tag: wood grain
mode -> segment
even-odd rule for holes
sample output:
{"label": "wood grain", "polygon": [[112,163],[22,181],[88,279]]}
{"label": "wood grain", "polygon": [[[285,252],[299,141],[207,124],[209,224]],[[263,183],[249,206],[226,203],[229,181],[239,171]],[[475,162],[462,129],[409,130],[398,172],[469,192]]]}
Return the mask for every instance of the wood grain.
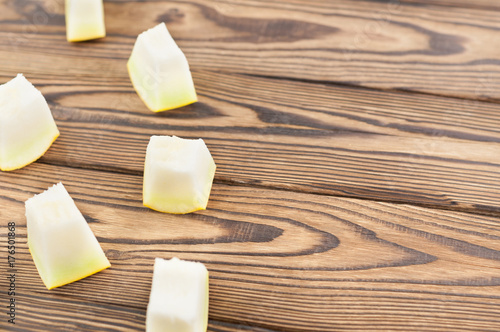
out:
{"label": "wood grain", "polygon": [[47,98],[62,134],[43,158],[41,162],[138,174],[142,173],[146,147],[151,135],[176,135],[182,137],[203,138],[207,143],[218,166],[216,181],[220,182],[343,196],[401,202],[499,215],[500,199],[499,160],[500,125],[498,104],[404,93],[395,93],[201,71],[193,72],[200,102],[185,108],[159,114],[150,113],[139,99],[127,80],[115,79],[111,82],[93,83],[91,79],[72,81],[51,76],[43,79],[34,76],[33,81]]}
{"label": "wood grain", "polygon": [[162,21],[166,22],[174,37],[185,52],[193,70],[202,69],[254,75],[338,83],[376,88],[413,91],[478,99],[498,100],[500,96],[497,31],[500,27],[500,19],[495,11],[466,8],[434,6],[416,6],[412,4],[371,1],[299,1],[283,0],[270,2],[262,0],[230,1],[188,1],[106,2],[107,38],[95,42],[76,44],[68,44],[64,37],[64,20],[61,0],[42,0],[38,1],[4,1],[5,8],[0,17],[3,23],[0,35],[2,65],[0,75],[10,77],[20,70],[42,76],[51,74],[58,75],[95,76],[94,72],[101,72],[103,76],[113,77],[121,72],[119,60],[125,60],[129,57],[136,35]]}
{"label": "wood grain", "polygon": [[[484,0],[473,1],[475,2],[464,0],[388,0],[385,2],[391,3],[391,2],[395,3],[399,1],[403,3],[413,4],[417,6],[423,6],[421,5],[430,6],[442,6],[446,11],[451,7],[470,8],[488,10],[500,10],[500,4],[494,1]],[[377,1],[379,0],[372,0]]]}
{"label": "wood grain", "polygon": [[[117,305],[106,302],[97,302],[87,301],[69,296],[48,296],[44,294],[36,293],[34,294],[23,294],[16,296],[18,303],[18,310],[22,310],[23,314],[15,326],[7,326],[1,321],[0,327],[5,328],[9,331],[28,332],[44,330],[65,332],[70,331],[145,331],[146,308],[135,308]],[[208,331],[219,332],[249,331],[249,327],[231,323],[209,320]],[[256,327],[250,329],[256,332],[273,332],[271,330]]]}
{"label": "wood grain", "polygon": [[[500,118],[500,75],[498,57],[499,6],[495,2],[452,0],[351,1],[251,0],[105,1],[107,38],[83,43],[66,43],[62,0],[0,0],[0,84],[22,72],[44,93],[62,134],[42,159],[18,171],[0,173],[0,305],[5,308],[7,287],[7,223],[16,222],[16,280],[17,324],[13,326],[0,318],[0,331],[143,331],[155,257],[177,257],[204,262],[210,271],[209,331],[297,332],[362,331],[500,331]],[[67,286],[48,291],[43,285],[27,249],[24,201],[61,180],[93,229],[113,267]],[[153,133],[205,139],[218,166],[208,210],[186,215],[164,215],[141,206],[143,160],[147,142]],[[158,114],[148,111],[132,89],[125,66],[137,34],[163,21],[188,57],[200,102],[181,109]]]}
{"label": "wood grain", "polygon": [[[264,330],[283,331],[334,331],[346,329],[372,329],[430,331],[440,329],[471,331],[499,329],[500,292],[500,219],[412,206],[215,184],[208,210],[188,215],[170,215],[151,211],[141,205],[142,176],[138,176],[37,164],[13,173],[1,173],[0,203],[7,208],[0,210],[0,219],[5,221],[0,230],[0,235],[5,238],[7,221],[16,223],[18,247],[16,255],[19,296],[19,330],[28,330],[34,326],[52,326],[66,330],[142,330],[149,293],[154,257],[177,257],[205,262],[210,272],[210,331]],[[63,182],[85,216],[111,262],[111,268],[78,282],[50,291],[44,288],[27,249],[23,201],[58,181]],[[0,288],[5,289],[6,281],[2,278]],[[6,246],[1,246],[1,255],[5,254]],[[7,328],[5,321],[1,320],[0,327]]]}

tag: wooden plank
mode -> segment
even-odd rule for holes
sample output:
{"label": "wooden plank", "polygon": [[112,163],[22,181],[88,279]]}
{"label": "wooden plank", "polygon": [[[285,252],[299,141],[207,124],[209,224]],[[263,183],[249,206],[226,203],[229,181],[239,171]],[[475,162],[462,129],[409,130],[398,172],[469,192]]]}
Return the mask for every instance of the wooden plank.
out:
{"label": "wooden plank", "polygon": [[[146,308],[136,308],[118,305],[107,302],[93,302],[89,301],[83,302],[77,298],[69,296],[48,296],[44,294],[30,292],[16,295],[16,301],[18,302],[16,324],[7,324],[2,320],[0,326],[3,330],[15,332],[50,331],[145,331]],[[272,332],[272,330],[225,322],[210,320],[208,326],[208,332],[234,332],[239,331]]]}
{"label": "wooden plank", "polygon": [[[486,0],[469,1],[465,0],[393,0],[394,3],[398,1],[405,3],[418,5],[434,6],[453,7],[470,8],[488,10],[500,10],[500,4],[494,1]],[[386,1],[391,3],[391,0]],[[374,1],[379,1],[377,0],[371,0]]]}
{"label": "wooden plank", "polygon": [[0,75],[9,76],[21,71],[31,75],[94,76],[96,71],[107,78],[125,75],[121,69],[129,56],[137,34],[161,21],[166,21],[174,37],[185,52],[193,69],[201,69],[357,85],[375,88],[405,90],[478,99],[500,99],[497,32],[500,27],[500,19],[495,11],[451,7],[446,10],[439,6],[416,6],[412,4],[371,1],[321,1],[285,0],[269,2],[262,0],[230,1],[192,1],[106,2],[105,6],[108,38],[99,41],[77,44],[67,43],[64,37],[64,22],[62,0],[40,0],[32,7],[31,2],[17,1],[4,2],[2,6],[0,39],[2,66]]}
{"label": "wooden plank", "polygon": [[493,214],[500,214],[499,144],[500,134],[499,105],[430,96],[375,91],[210,72],[194,72],[200,102],[182,109],[156,114],[148,111],[127,82],[119,79],[93,83],[92,78],[83,78],[76,81],[51,76],[42,79],[35,76],[33,81],[48,99],[62,134],[43,158],[41,162],[142,174],[146,146],[151,135],[173,135],[204,138],[212,152],[218,166],[216,181],[307,192],[401,202]]}
{"label": "wooden plank", "polygon": [[[16,222],[16,288],[19,292],[18,327],[28,329],[36,324],[75,327],[87,330],[98,326],[113,329],[141,330],[148,298],[154,257],[177,257],[205,262],[210,272],[210,317],[213,321],[248,325],[250,331],[262,331],[254,328],[293,331],[335,331],[345,329],[367,330],[375,326],[386,331],[404,326],[405,330],[428,331],[439,329],[458,330],[498,330],[500,309],[500,219],[412,206],[215,184],[208,210],[187,215],[168,215],[149,210],[141,205],[142,177],[138,176],[39,164],[30,167],[11,173],[0,173],[1,239],[6,239],[7,222]],[[58,181],[62,181],[87,219],[112,264],[111,268],[78,282],[50,291],[44,288],[27,249],[23,201]],[[0,257],[6,257],[6,245],[0,245]],[[0,278],[0,289],[6,289],[7,278]],[[71,315],[61,312],[62,308],[74,308]],[[0,320],[0,328],[7,328],[6,320]],[[2,271],[7,260],[1,259]],[[246,330],[235,327],[226,330]],[[224,330],[214,326],[213,331]]]}

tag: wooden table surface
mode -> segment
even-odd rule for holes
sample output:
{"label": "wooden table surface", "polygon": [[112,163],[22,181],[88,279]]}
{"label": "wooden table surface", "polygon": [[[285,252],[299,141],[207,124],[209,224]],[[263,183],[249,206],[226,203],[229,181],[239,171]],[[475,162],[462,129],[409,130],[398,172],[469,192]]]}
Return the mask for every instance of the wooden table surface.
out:
{"label": "wooden table surface", "polygon": [[[143,331],[155,257],[201,260],[210,271],[209,331],[234,332],[377,330],[426,331],[500,331],[500,1],[432,0],[355,1],[275,0],[105,1],[107,38],[83,43],[66,43],[63,0],[0,0],[0,80],[2,84],[21,72],[44,93],[62,135],[40,160],[20,170],[0,173],[0,331]],[[62,180],[99,240],[113,267],[83,280],[49,291],[44,288],[27,248],[24,201]],[[146,146],[152,134],[205,139],[218,167],[207,211],[173,216],[156,212],[142,206],[142,175]],[[200,102],[177,110],[154,114],[147,109],[133,89],[125,67],[138,33],[164,21],[189,60]],[[7,224],[16,223],[16,325],[7,323],[8,289]]]}

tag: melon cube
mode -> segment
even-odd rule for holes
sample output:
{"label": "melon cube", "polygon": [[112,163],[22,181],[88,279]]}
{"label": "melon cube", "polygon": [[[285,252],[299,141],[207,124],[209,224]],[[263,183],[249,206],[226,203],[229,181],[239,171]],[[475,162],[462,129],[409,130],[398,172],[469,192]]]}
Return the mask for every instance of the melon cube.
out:
{"label": "melon cube", "polygon": [[205,332],[207,329],[208,317],[209,283],[208,285],[209,277],[206,267],[201,263],[181,260],[174,258],[167,260],[156,258],[155,261],[153,278],[149,303],[147,308],[146,327],[146,332]]}
{"label": "melon cube", "polygon": [[19,169],[31,163],[41,157],[49,148],[59,135],[59,131],[57,127],[47,103],[41,92],[34,87],[22,74],[18,74],[15,78],[0,86],[0,169],[4,171]]}
{"label": "melon cube", "polygon": [[147,148],[144,173],[143,196],[144,205],[158,211],[181,214],[206,209],[215,173],[216,165],[207,147],[202,139],[184,139],[174,136],[152,136]]}
{"label": "melon cube", "polygon": [[184,54],[174,41],[167,29],[166,24],[162,23],[142,33],[138,36],[127,64],[129,75],[134,88],[139,96],[150,110],[154,112],[163,111],[176,108],[196,102],[197,98],[192,78],[187,60]]}
{"label": "melon cube", "polygon": [[66,33],[67,40],[70,42],[75,42],[101,38],[106,36],[104,17],[103,0],[65,0]]}
{"label": "melon cube", "polygon": [[51,289],[79,280],[109,267],[110,264],[95,236],[84,218],[62,183],[58,183],[44,192],[29,199],[25,203],[27,223],[28,243],[29,249],[41,278],[47,288]]}

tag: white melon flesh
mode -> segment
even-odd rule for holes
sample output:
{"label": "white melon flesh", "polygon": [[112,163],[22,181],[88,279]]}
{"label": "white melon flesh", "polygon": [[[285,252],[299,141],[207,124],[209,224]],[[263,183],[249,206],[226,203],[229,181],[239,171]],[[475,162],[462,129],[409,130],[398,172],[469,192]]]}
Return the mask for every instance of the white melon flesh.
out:
{"label": "white melon flesh", "polygon": [[0,169],[4,171],[19,169],[31,163],[39,158],[44,154],[59,135],[59,132],[46,101],[41,92],[34,87],[22,74],[18,74],[15,78],[0,86]]}
{"label": "white melon flesh", "polygon": [[25,204],[26,210],[28,241],[29,249],[41,278],[48,289],[58,287],[79,280],[109,267],[110,264],[92,231],[70,196],[62,184],[58,183],[42,193],[27,200]]}
{"label": "white melon flesh", "polygon": [[146,332],[206,332],[208,320],[209,276],[206,267],[201,263],[180,260],[174,257],[170,260],[166,260],[156,257],[150,298],[147,310],[146,327]]}
{"label": "white melon flesh", "polygon": [[65,3],[66,31],[67,40],[71,42],[75,42],[101,38],[106,36],[104,17],[103,0],[66,0]]}
{"label": "white melon flesh", "polygon": [[207,147],[202,139],[184,139],[174,136],[152,136],[147,148],[144,173],[143,196],[144,205],[158,211],[181,214],[206,209],[209,198],[216,167],[215,163]]}
{"label": "white melon flesh", "polygon": [[139,96],[151,111],[156,112],[172,109],[187,105],[198,101],[189,67],[186,57],[171,36],[164,23],[162,23],[140,34],[137,39],[130,57],[127,64],[128,71],[133,85]]}

